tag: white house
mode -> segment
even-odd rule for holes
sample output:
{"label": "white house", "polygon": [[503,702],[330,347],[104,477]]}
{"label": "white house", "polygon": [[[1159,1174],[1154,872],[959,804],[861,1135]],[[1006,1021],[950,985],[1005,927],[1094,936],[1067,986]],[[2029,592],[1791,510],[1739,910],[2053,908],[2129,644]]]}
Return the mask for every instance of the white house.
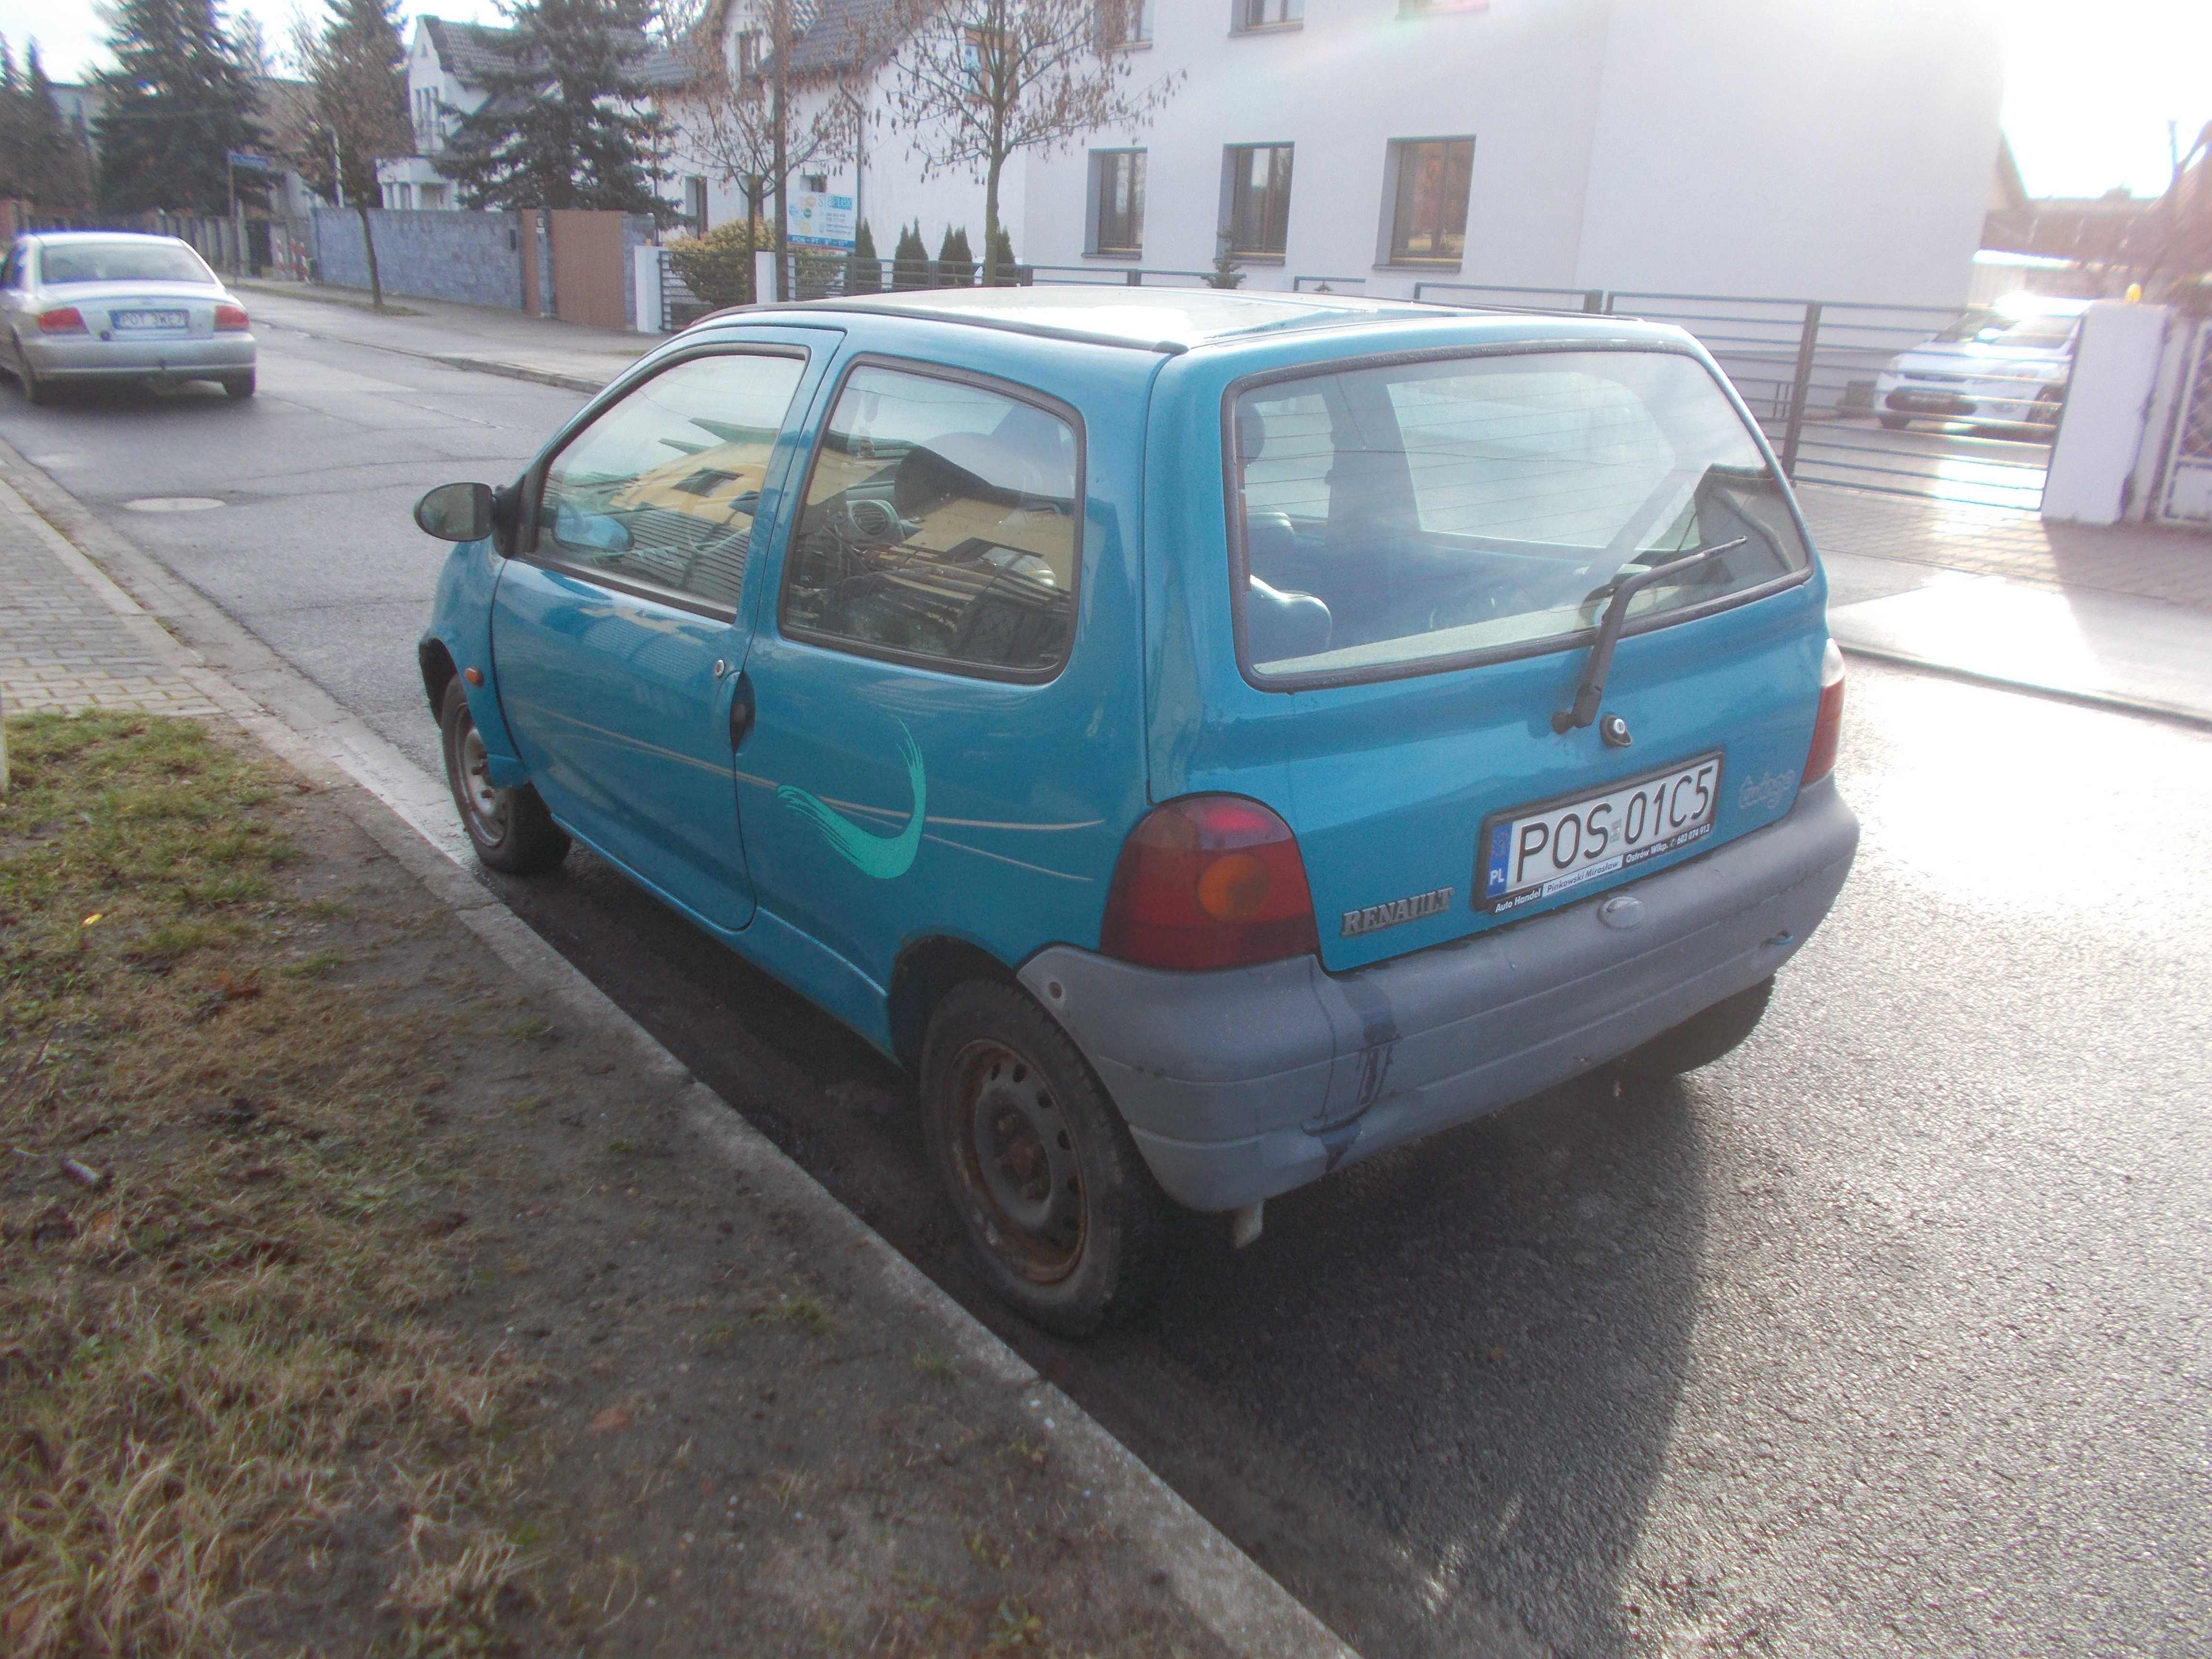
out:
{"label": "white house", "polygon": [[[1409,294],[1416,282],[1784,296],[1948,305],[1964,299],[1999,143],[1999,40],[1977,0],[1100,0],[1102,49],[1128,52],[1134,82],[1182,74],[1175,96],[1144,130],[1091,135],[1069,151],[1018,158],[1004,180],[1002,213],[1023,262],[1094,270],[1109,280],[1129,269],[1202,270],[1226,243],[1255,288],[1357,280],[1368,294]],[[918,217],[933,250],[944,224],[965,225],[981,252],[983,189],[964,176],[923,182],[907,135],[889,120],[883,0],[798,0],[793,79],[844,77],[882,117],[860,155],[805,182],[855,197],[885,257],[897,223]],[[759,0],[736,0],[726,20],[730,52],[759,59]],[[734,183],[707,179],[710,218],[743,210]]]}
{"label": "white house", "polygon": [[[433,159],[442,152],[460,119],[481,108],[488,97],[483,78],[507,64],[501,50],[514,32],[426,15],[418,19],[406,63],[410,111],[416,153],[381,164],[378,170],[386,209],[450,209],[460,206],[454,185],[438,172]],[[654,47],[636,64],[640,77],[656,88],[672,88],[684,78],[676,58],[665,49]]]}

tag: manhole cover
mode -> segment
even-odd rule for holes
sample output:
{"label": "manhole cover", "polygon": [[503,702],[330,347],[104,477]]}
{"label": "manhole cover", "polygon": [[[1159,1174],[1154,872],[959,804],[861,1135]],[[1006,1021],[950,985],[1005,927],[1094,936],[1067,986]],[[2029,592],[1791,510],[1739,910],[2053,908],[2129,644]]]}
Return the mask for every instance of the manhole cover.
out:
{"label": "manhole cover", "polygon": [[124,502],[126,510],[144,513],[167,513],[194,512],[218,508],[227,505],[222,499],[195,496],[138,498]]}

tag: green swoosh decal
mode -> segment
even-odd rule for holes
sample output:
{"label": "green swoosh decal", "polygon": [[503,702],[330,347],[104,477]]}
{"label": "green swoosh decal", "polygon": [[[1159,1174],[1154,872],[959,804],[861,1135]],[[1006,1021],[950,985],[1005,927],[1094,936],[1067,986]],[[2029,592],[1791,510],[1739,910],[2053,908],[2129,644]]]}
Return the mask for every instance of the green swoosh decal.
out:
{"label": "green swoosh decal", "polygon": [[807,819],[833,849],[868,877],[886,881],[902,875],[913,866],[922,836],[926,803],[926,778],[923,760],[908,729],[901,721],[902,746],[914,799],[911,817],[903,830],[893,837],[884,837],[861,828],[804,789],[787,784],[778,787],[775,796],[782,804]]}

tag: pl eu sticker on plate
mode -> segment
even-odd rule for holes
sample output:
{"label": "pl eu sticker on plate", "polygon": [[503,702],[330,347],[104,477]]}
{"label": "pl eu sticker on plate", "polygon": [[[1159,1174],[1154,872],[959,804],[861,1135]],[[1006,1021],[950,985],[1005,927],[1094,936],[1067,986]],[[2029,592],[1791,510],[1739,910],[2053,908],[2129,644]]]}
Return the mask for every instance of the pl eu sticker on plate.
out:
{"label": "pl eu sticker on plate", "polygon": [[1596,793],[1516,808],[1486,818],[1479,837],[1475,890],[1477,908],[1494,913],[1516,908],[1604,878],[1691,844],[1711,833],[1715,824],[1723,756],[1716,751]]}

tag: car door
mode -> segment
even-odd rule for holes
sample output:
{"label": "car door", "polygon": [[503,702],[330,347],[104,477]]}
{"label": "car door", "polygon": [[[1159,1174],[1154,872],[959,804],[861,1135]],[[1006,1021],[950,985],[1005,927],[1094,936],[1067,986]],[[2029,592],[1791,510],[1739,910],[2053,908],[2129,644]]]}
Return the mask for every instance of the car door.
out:
{"label": "car door", "polygon": [[0,331],[6,334],[5,346],[11,362],[21,359],[16,347],[17,331],[22,325],[27,274],[28,245],[19,240],[10,247],[3,264],[0,264]]}
{"label": "car door", "polygon": [[[1121,830],[1142,797],[1131,549],[1093,491],[1085,497],[1085,422],[1073,406],[1013,382],[899,358],[856,357],[826,404],[773,596],[766,593],[747,668],[757,715],[740,758],[741,808],[763,913],[754,938],[775,970],[880,1040],[884,996],[901,945],[928,934],[951,933],[1012,960],[1045,938],[1092,938]],[[1140,388],[1093,387],[1091,455],[1105,476],[1134,477],[1142,431]]]}
{"label": "car door", "polygon": [[568,432],[530,475],[515,554],[503,566],[493,599],[492,647],[501,709],[532,780],[556,819],[596,851],[695,918],[724,932],[744,927],[754,907],[734,799],[731,715],[744,654],[752,544],[773,527],[794,445],[787,431],[836,344],[836,330],[761,330],[674,358]]}

